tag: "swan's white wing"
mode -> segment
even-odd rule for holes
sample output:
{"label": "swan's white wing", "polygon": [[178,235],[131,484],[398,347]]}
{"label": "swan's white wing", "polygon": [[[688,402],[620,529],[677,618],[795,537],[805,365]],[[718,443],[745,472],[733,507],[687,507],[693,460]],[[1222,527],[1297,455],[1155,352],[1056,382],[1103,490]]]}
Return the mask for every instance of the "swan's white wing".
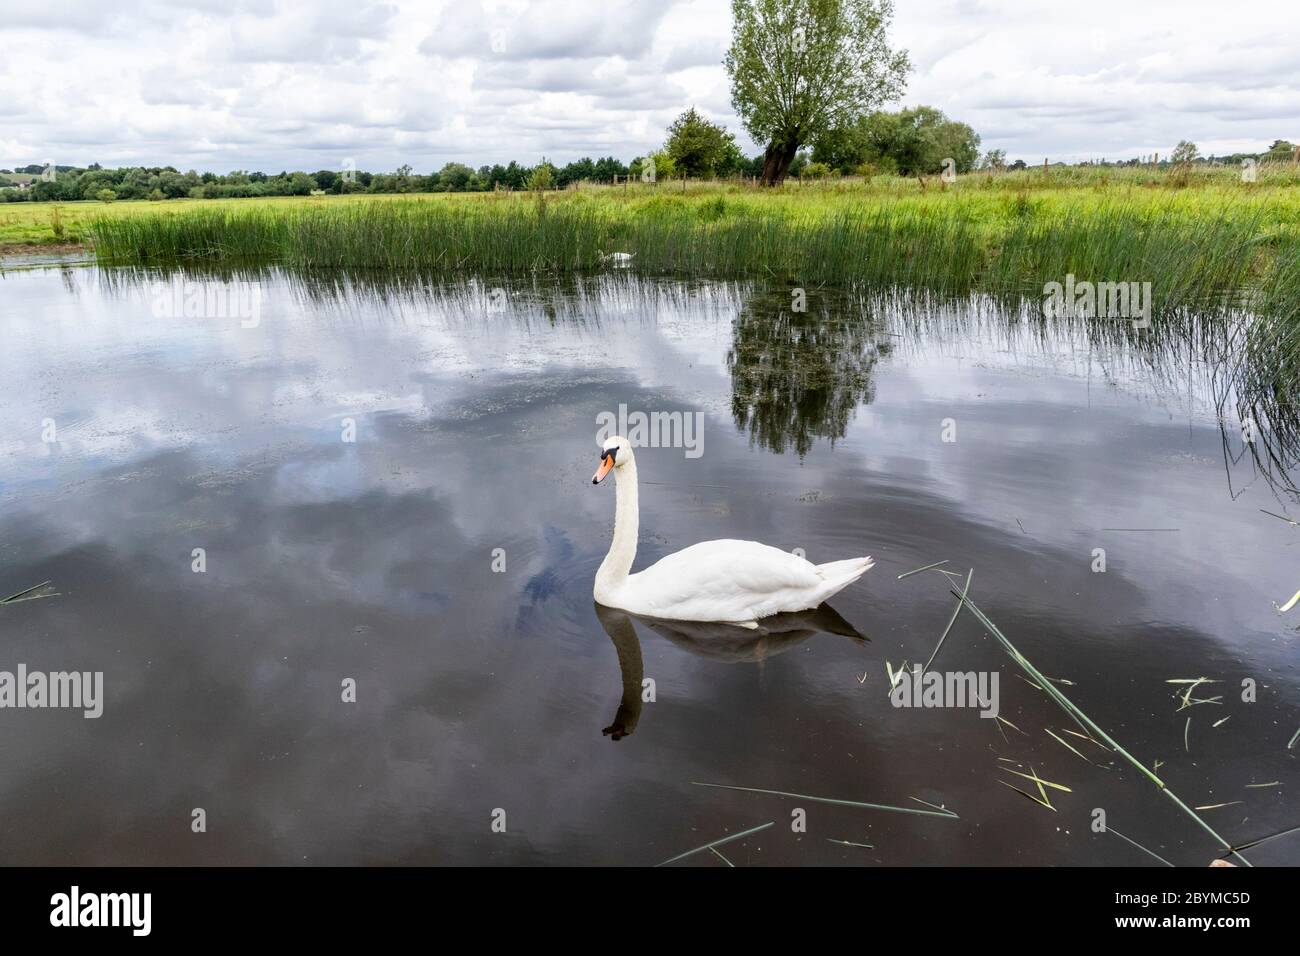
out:
{"label": "swan's white wing", "polygon": [[819,605],[827,583],[810,562],[793,554],[756,542],[727,539],[699,543],[669,555],[645,570],[629,577],[623,592],[630,611],[668,619],[706,621],[750,621],[784,611],[803,610]]}

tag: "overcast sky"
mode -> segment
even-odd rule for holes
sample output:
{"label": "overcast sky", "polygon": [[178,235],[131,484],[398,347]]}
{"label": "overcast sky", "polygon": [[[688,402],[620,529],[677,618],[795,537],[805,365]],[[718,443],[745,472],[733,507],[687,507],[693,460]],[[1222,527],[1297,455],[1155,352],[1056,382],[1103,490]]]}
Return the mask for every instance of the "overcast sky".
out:
{"label": "overcast sky", "polygon": [[[757,152],[732,109],[721,59],[731,36],[729,0],[536,0],[434,2],[331,0],[0,0],[0,168],[47,161],[73,165],[170,165],[207,171],[341,168],[349,158],[361,169],[388,172],[405,163],[424,173],[454,159],[472,164],[613,155],[626,161],[659,145],[671,118],[691,104],[735,130],[747,153]],[[894,43],[909,50],[915,67],[901,104],[930,104],[975,127],[984,144],[1029,162],[1168,153],[1180,138],[1192,139],[1205,154],[1262,149],[1278,138],[1300,141],[1300,3],[1295,0],[1086,0],[900,0],[892,30]]]}

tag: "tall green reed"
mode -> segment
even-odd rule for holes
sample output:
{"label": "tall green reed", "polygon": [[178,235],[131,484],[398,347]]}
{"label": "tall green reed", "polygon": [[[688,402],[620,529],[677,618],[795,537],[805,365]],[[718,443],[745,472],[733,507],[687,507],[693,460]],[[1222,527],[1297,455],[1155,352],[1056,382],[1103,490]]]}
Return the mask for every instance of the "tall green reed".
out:
{"label": "tall green reed", "polygon": [[1066,280],[1150,283],[1154,312],[1217,309],[1243,305],[1271,314],[1292,314],[1300,275],[1300,226],[1275,218],[1266,205],[1173,200],[1141,203],[1110,197],[1051,201],[1023,196],[960,194],[934,200],[754,203],[718,193],[704,198],[661,195],[630,201],[586,197],[460,201],[418,200],[317,205],[193,208],[165,216],[101,217],[90,226],[97,258],[104,264],[162,265],[192,263],[300,268],[511,274],[591,272],[606,266],[610,252],[630,253],[637,271],[648,274],[779,279],[795,285],[922,289],[947,294],[985,293],[1009,300],[1042,297],[1046,284]]}

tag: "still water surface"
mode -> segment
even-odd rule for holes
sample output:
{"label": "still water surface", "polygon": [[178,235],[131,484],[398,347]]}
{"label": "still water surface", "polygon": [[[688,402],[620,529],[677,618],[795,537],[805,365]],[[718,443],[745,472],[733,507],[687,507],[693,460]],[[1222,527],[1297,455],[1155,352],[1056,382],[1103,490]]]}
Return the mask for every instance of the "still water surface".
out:
{"label": "still water surface", "polygon": [[[1244,842],[1297,824],[1298,614],[1275,611],[1300,585],[1300,530],[1260,510],[1297,516],[1285,475],[1261,473],[1231,413],[1222,422],[1215,368],[1177,341],[1147,349],[1121,328],[1051,327],[970,304],[871,303],[811,290],[808,314],[791,313],[789,289],[615,276],[563,283],[311,283],[274,273],[259,276],[260,321],[158,316],[154,278],[76,268],[23,271],[0,276],[0,598],[49,579],[59,596],[0,607],[0,669],[103,671],[105,701],[99,720],[66,710],[0,709],[0,860],[13,864],[653,863],[770,820],[775,826],[722,849],[733,864],[1159,864],[1114,834],[1092,832],[1095,809],[1117,830],[1177,865],[1207,865],[1214,842],[1131,766],[1065,731],[1076,728],[964,611],[934,665],[939,670],[998,671],[1002,723],[969,710],[893,708],[885,668],[928,658],[953,611],[952,578],[901,572],[946,559],[983,610],[1040,670],[1192,807],[1230,841]],[[619,410],[700,413],[697,448],[641,448],[641,566],[697,541],[732,536],[804,551],[814,563],[870,553],[878,566],[831,602],[834,612],[749,632],[677,628],[595,608],[590,587],[612,533],[613,488],[592,486],[598,417]],[[701,782],[956,812],[947,819],[695,786]],[[1257,864],[1300,863],[1300,841],[1285,837],[1248,854]],[[1048,809],[1013,791],[1038,789],[1010,768],[1061,784]],[[1200,678],[1203,703],[1180,710],[1178,679]],[[206,811],[207,833],[191,832],[193,809]],[[1244,678],[1257,683],[1257,702],[1241,701]],[[678,865],[725,865],[707,852]],[[807,811],[807,832],[792,831],[794,809]]]}

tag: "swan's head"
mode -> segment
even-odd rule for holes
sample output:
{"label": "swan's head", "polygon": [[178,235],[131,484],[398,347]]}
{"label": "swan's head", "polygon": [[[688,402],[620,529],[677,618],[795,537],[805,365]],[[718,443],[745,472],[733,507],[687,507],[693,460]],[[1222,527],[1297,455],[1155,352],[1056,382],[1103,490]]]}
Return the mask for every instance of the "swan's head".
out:
{"label": "swan's head", "polygon": [[613,469],[626,466],[633,458],[632,446],[626,439],[620,436],[612,436],[603,443],[601,454],[601,464],[593,476],[592,483],[596,484],[603,480]]}

